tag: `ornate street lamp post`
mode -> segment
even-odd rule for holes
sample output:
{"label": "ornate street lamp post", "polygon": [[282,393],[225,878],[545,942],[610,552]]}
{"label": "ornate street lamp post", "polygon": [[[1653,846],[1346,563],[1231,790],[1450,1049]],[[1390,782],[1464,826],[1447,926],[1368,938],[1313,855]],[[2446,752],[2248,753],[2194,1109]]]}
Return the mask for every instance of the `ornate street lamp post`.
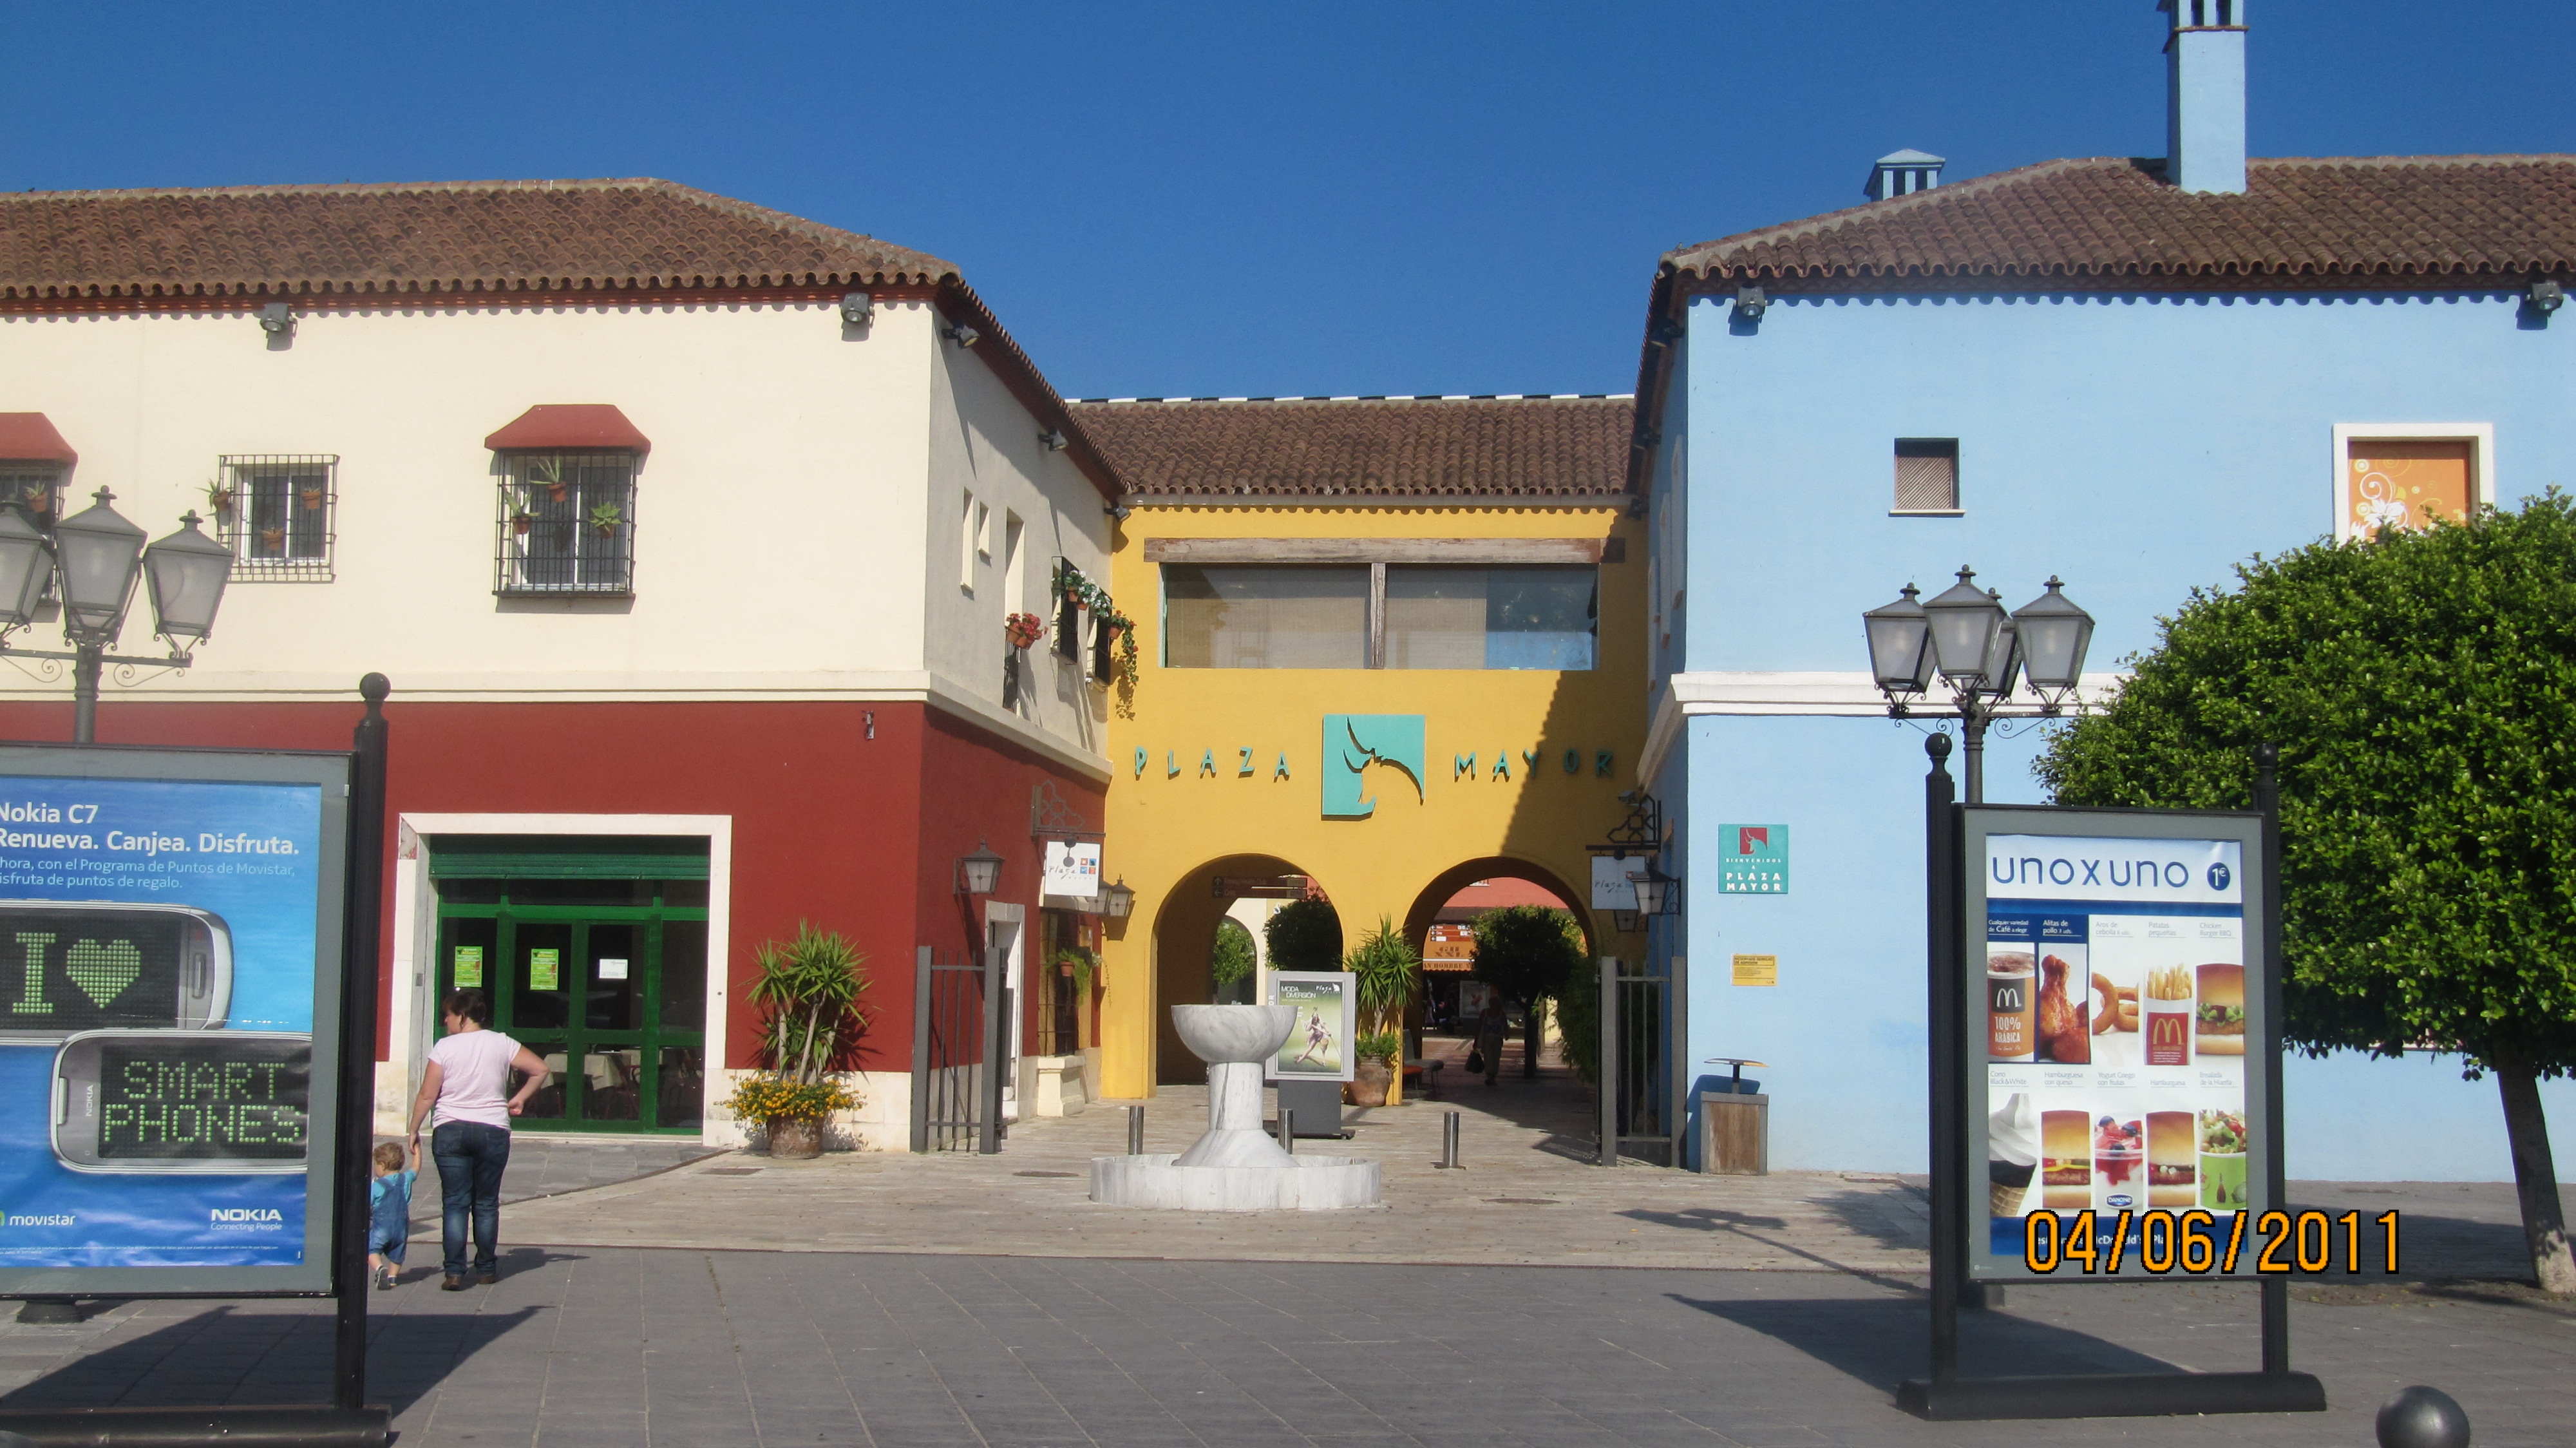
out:
{"label": "ornate street lamp post", "polygon": [[[2041,597],[2008,615],[1994,591],[1976,589],[1972,569],[1961,567],[1957,583],[1929,601],[1917,602],[1917,590],[1909,583],[1896,601],[1863,614],[1875,683],[1888,701],[1890,717],[1908,717],[1927,693],[1936,673],[1952,694],[1952,709],[1931,715],[1960,719],[1964,746],[1966,803],[1982,804],[1982,753],[1987,726],[1997,718],[2057,715],[2077,690],[2094,623],[2090,615],[2061,593],[2062,583],[2052,575]],[[2014,707],[2010,702],[2021,681],[2038,697],[2035,706]]]}
{"label": "ornate street lamp post", "polygon": [[[13,507],[0,508],[0,655],[73,662],[76,742],[92,744],[103,665],[184,669],[193,665],[192,649],[209,636],[234,560],[230,549],[197,531],[201,520],[193,511],[183,516],[181,529],[146,546],[144,531],[112,510],[110,491],[101,488],[91,508],[57,523],[50,541]],[[172,646],[167,658],[135,658],[108,654],[121,633],[137,582],[147,578],[156,634]],[[58,585],[68,653],[10,646],[7,636],[33,623],[51,585]]]}

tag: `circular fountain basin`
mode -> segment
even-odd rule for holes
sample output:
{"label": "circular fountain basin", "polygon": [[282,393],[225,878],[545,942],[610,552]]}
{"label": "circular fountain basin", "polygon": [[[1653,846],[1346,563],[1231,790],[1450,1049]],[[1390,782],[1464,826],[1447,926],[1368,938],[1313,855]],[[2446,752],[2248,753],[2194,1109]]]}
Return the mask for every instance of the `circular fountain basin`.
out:
{"label": "circular fountain basin", "polygon": [[1339,1210],[1377,1206],[1380,1199],[1380,1165],[1373,1159],[1315,1155],[1294,1156],[1278,1167],[1175,1166],[1173,1154],[1093,1158],[1091,1200],[1105,1204],[1144,1208],[1208,1211]]}

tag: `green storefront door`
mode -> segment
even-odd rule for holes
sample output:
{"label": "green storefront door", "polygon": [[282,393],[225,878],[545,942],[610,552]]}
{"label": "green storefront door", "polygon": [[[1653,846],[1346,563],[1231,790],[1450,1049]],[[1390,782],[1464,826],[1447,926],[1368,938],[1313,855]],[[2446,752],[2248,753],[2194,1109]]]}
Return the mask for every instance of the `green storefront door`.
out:
{"label": "green storefront door", "polygon": [[493,1004],[494,1026],[546,1059],[553,1079],[529,1101],[522,1128],[614,1132],[698,1132],[704,1108],[708,866],[703,838],[450,836],[430,839],[431,875],[439,895],[438,998],[459,987],[481,988]]}

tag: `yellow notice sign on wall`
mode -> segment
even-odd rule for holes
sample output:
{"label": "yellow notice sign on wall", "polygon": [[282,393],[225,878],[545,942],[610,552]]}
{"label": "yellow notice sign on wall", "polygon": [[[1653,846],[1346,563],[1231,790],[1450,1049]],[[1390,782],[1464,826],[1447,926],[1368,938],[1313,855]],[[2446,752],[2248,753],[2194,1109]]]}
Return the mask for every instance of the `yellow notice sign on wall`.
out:
{"label": "yellow notice sign on wall", "polygon": [[1778,983],[1778,956],[1771,954],[1734,954],[1732,958],[1732,983],[1737,986],[1773,987]]}

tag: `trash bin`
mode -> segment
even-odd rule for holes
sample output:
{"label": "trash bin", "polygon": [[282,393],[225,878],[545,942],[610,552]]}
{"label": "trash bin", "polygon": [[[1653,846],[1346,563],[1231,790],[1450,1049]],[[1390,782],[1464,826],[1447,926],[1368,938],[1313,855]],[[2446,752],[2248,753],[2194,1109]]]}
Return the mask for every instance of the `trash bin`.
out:
{"label": "trash bin", "polygon": [[1727,1088],[1733,1083],[1718,1083],[1716,1089],[1703,1089],[1697,1096],[1700,1120],[1699,1143],[1700,1170],[1703,1174],[1768,1175],[1768,1096],[1757,1091],[1742,1092]]}

